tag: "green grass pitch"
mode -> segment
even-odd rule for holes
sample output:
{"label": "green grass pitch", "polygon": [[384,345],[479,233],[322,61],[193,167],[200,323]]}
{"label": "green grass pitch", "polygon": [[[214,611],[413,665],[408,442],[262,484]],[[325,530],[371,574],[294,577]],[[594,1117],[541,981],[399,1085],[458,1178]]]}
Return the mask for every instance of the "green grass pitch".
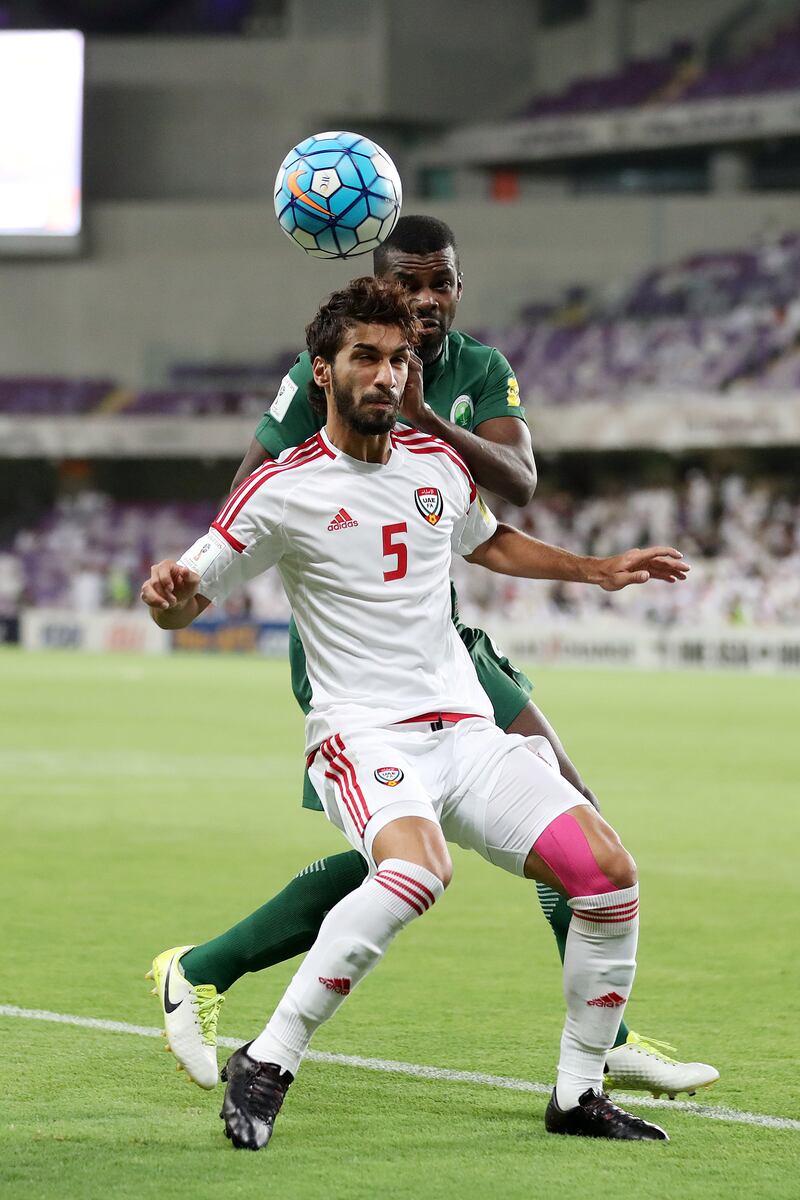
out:
{"label": "green grass pitch", "polygon": [[[323,818],[298,807],[303,738],[284,663],[225,657],[130,658],[0,653],[1,1003],[155,1026],[159,1012],[143,978],[153,953],[178,942],[204,940],[259,904],[308,861],[345,845]],[[713,1121],[678,1110],[651,1114],[672,1134],[669,1146],[583,1143],[544,1135],[544,1096],[307,1062],[291,1092],[269,1151],[255,1155],[231,1151],[217,1116],[220,1097],[189,1086],[154,1039],[0,1016],[3,1104],[0,1119],[0,1192],[5,1200],[180,1197],[397,1198],[559,1197],[797,1197],[800,1132]],[[643,916],[639,973],[628,1015],[634,1029],[677,1043],[683,1055],[713,1061],[723,1078],[700,1102],[790,1118],[798,1116],[798,828],[797,752],[800,687],[793,678],[538,670],[536,695],[640,864]],[[318,1049],[550,1082],[562,1017],[558,956],[531,887],[457,850],[453,886],[434,913],[413,925],[315,1043]],[[292,972],[289,964],[239,982],[223,1007],[220,1033],[245,1037],[260,1029]]]}

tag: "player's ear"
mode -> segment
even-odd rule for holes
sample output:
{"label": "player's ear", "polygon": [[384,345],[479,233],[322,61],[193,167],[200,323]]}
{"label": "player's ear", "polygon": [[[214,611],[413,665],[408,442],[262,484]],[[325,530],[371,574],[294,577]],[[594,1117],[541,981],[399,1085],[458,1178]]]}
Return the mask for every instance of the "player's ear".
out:
{"label": "player's ear", "polygon": [[331,364],[320,356],[316,356],[312,364],[312,369],[314,381],[318,387],[323,389],[330,386],[331,378]]}
{"label": "player's ear", "polygon": [[457,274],[456,299],[460,301],[463,291],[463,274],[459,270]]}

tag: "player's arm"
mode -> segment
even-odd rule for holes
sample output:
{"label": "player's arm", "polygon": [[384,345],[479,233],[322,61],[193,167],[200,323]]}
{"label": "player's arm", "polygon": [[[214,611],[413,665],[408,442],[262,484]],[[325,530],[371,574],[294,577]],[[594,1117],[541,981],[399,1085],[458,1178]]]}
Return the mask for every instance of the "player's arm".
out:
{"label": "player's arm", "polygon": [[308,355],[303,353],[283,379],[273,403],[256,428],[254,436],[233,480],[231,491],[235,489],[267,459],[276,459],[288,447],[298,446],[314,434],[325,422],[313,412],[308,399],[308,385],[313,379]]}
{"label": "player's arm", "polygon": [[684,580],[689,569],[680,552],[672,547],[660,546],[629,550],[619,555],[604,558],[580,555],[535,539],[508,525],[499,524],[492,535],[467,556],[467,561],[501,574],[518,577],[594,584],[608,591],[617,591],[629,585],[645,583],[652,578],[672,583]]}
{"label": "player's arm", "polygon": [[414,355],[403,397],[402,409],[404,416],[422,431],[441,438],[454,447],[468,465],[479,487],[517,506],[523,506],[531,500],[537,484],[537,475],[529,429],[522,415],[516,382],[506,361],[497,353],[497,362],[487,378],[487,386],[475,405],[476,424],[474,433],[436,414],[424,399],[421,361]]}
{"label": "player's arm", "polygon": [[231,493],[265,461],[275,457],[264,446],[258,438],[254,436],[242,461],[238,468],[231,485]]}
{"label": "player's arm", "polygon": [[187,627],[212,603],[222,603],[230,593],[278,562],[284,551],[284,534],[282,520],[284,499],[280,481],[271,480],[264,486],[256,486],[246,498],[229,498],[208,531],[195,542],[177,561],[165,560],[151,567],[150,577],[142,586],[141,599],[149,608],[154,621],[163,629],[181,629]]}

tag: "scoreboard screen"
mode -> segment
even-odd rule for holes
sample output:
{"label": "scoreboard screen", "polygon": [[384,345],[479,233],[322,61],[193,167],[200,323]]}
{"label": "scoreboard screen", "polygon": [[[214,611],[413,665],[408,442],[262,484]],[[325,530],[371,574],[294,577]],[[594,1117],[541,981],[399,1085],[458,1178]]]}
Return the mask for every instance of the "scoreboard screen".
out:
{"label": "scoreboard screen", "polygon": [[82,226],[82,132],[84,60],[84,36],[74,31],[0,32],[0,255],[61,254],[78,251]]}

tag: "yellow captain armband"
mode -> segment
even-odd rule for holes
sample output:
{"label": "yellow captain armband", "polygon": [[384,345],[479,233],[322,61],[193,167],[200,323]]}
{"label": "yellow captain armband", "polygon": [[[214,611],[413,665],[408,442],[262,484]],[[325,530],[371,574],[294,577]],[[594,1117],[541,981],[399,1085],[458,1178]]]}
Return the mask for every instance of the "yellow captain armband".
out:
{"label": "yellow captain armband", "polygon": [[520,407],[521,401],[519,391],[519,385],[517,380],[514,376],[510,376],[507,383],[507,405],[510,407]]}
{"label": "yellow captain armband", "polygon": [[478,507],[481,515],[484,521],[487,525],[490,524],[492,515],[489,510],[479,492],[477,498]]}

